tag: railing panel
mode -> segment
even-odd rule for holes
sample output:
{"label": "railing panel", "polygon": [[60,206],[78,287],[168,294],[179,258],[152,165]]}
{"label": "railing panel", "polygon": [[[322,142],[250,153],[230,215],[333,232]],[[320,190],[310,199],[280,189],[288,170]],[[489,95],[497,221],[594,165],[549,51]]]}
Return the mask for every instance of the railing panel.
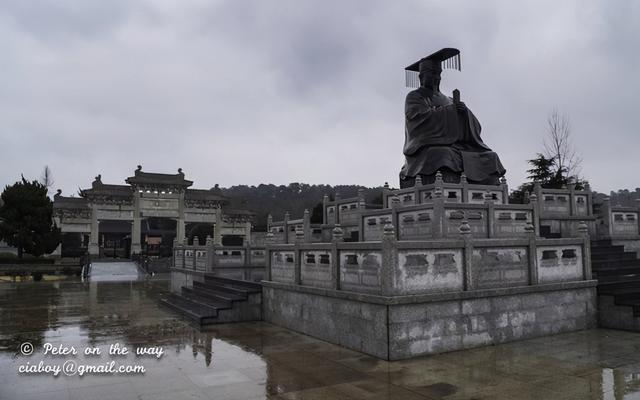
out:
{"label": "railing panel", "polygon": [[[539,245],[537,248],[537,261],[538,277],[539,283],[548,283],[578,280],[582,280],[584,276],[583,254],[581,245],[563,245],[559,246]],[[590,277],[585,278],[590,279]]]}
{"label": "railing panel", "polygon": [[486,238],[489,236],[487,222],[487,210],[483,209],[473,209],[469,210],[461,209],[446,209],[444,217],[445,219],[444,224],[446,236],[451,237],[459,236],[459,228],[462,220],[466,219],[471,227],[471,233],[474,238]]}
{"label": "railing panel", "polygon": [[295,283],[295,259],[296,255],[295,251],[273,251],[271,254],[271,280],[276,282],[291,283]]}
{"label": "railing panel", "polygon": [[485,248],[474,248],[472,256],[472,277],[474,289],[483,289],[505,287],[521,286],[528,285],[529,281],[529,268],[528,251],[526,247],[513,247],[495,248],[487,247]]}
{"label": "railing panel", "polygon": [[302,285],[317,287],[328,288],[332,288],[332,268],[333,268],[331,251],[327,250],[310,250],[301,252],[301,281]]}
{"label": "railing panel", "polygon": [[533,215],[532,211],[523,210],[495,209],[494,212],[494,237],[498,238],[525,237],[529,234],[524,230],[529,223],[533,224]]}
{"label": "railing panel", "polygon": [[436,250],[422,249],[415,250],[402,250],[398,252],[398,266],[396,274],[395,292],[405,294],[419,294],[449,291],[462,291],[464,284],[463,261],[463,249],[440,249]]}
{"label": "railing panel", "polygon": [[344,290],[365,293],[380,293],[381,287],[381,282],[380,271],[382,264],[382,258],[381,251],[339,250],[340,274],[340,287]]}
{"label": "railing panel", "polygon": [[363,231],[363,241],[377,241],[381,240],[382,236],[383,229],[385,224],[392,221],[392,214],[384,214],[382,215],[368,216],[364,218]]}
{"label": "railing panel", "polygon": [[612,235],[638,235],[639,233],[638,216],[637,212],[626,211],[624,212],[612,211]]}

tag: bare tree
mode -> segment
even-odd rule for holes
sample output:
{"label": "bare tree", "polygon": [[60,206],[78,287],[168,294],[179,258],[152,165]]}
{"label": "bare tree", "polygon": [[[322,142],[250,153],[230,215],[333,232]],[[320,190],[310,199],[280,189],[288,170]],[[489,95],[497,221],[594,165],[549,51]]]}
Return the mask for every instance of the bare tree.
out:
{"label": "bare tree", "polygon": [[53,186],[54,182],[53,177],[51,170],[48,166],[49,165],[45,165],[41,177],[41,183],[48,189],[49,189]]}
{"label": "bare tree", "polygon": [[582,158],[577,152],[572,141],[570,120],[566,114],[561,114],[557,109],[553,109],[547,120],[547,135],[544,141],[545,157],[555,159],[557,171],[569,180],[578,180],[581,172]]}

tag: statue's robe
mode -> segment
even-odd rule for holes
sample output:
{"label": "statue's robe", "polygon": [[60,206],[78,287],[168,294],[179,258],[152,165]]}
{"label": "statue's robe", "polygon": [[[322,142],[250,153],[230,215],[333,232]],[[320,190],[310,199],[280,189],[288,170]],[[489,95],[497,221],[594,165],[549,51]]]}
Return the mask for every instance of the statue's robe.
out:
{"label": "statue's robe", "polygon": [[428,176],[434,174],[439,170],[447,169],[459,174],[464,172],[470,182],[479,183],[497,183],[499,177],[504,175],[505,171],[498,157],[482,140],[480,136],[481,127],[479,122],[469,109],[464,112],[458,112],[452,99],[444,96],[433,99],[427,89],[421,87],[407,94],[405,105],[405,143],[403,151],[406,161],[400,173],[401,180],[422,175]]}

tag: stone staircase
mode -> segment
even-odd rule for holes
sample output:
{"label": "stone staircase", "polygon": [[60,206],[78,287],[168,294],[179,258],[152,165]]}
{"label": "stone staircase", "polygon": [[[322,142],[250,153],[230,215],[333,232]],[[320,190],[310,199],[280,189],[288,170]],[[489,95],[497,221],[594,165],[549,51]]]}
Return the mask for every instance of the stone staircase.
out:
{"label": "stone staircase", "polygon": [[262,287],[260,283],[224,278],[206,274],[203,281],[194,281],[192,287],[183,286],[180,293],[172,293],[160,300],[162,304],[176,310],[185,317],[201,325],[246,321],[258,321],[262,319]]}
{"label": "stone staircase", "polygon": [[598,302],[600,323],[602,327],[640,331],[640,260],[636,252],[629,252],[624,250],[624,246],[612,244],[610,240],[598,240],[591,243],[592,270],[594,279],[598,279]]}

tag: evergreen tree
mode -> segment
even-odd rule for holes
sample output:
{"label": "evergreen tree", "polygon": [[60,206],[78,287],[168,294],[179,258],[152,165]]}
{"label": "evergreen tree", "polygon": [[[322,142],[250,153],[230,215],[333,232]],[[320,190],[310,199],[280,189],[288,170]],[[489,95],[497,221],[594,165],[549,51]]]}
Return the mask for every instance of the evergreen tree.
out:
{"label": "evergreen tree", "polygon": [[553,168],[555,165],[555,159],[546,157],[542,154],[538,153],[536,158],[527,161],[532,167],[531,169],[527,170],[528,174],[528,178],[532,181],[537,181],[542,183],[540,184],[547,184],[553,179],[556,174],[554,173]]}
{"label": "evergreen tree", "polygon": [[60,231],[53,221],[53,205],[47,194],[47,187],[37,181],[28,182],[23,176],[22,180],[10,186],[6,186],[1,196],[2,202],[0,209],[0,238],[18,249],[18,257],[22,258],[24,252],[37,256],[50,253],[56,249],[60,240]]}

